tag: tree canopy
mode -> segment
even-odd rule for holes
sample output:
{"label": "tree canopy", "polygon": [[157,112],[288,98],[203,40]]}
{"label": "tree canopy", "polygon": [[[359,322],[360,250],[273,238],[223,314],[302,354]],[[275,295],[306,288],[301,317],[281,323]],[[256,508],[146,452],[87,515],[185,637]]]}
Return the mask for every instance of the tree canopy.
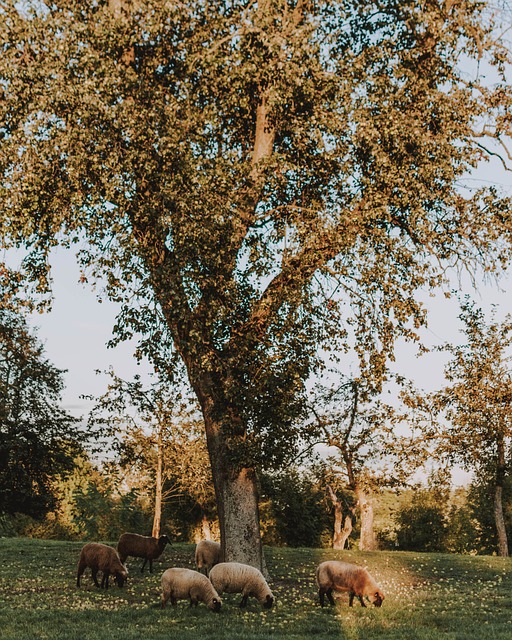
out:
{"label": "tree canopy", "polygon": [[[50,290],[49,251],[56,245],[77,245],[85,281],[104,281],[108,295],[123,306],[115,326],[116,340],[139,335],[139,350],[164,370],[179,356],[203,411],[223,537],[229,551],[240,539],[252,539],[245,552],[251,557],[257,530],[255,468],[281,466],[293,450],[294,420],[301,411],[304,382],[321,364],[323,352],[341,353],[354,337],[362,368],[378,380],[397,334],[411,337],[425,318],[414,292],[441,283],[448,265],[495,269],[510,259],[510,202],[491,187],[461,191],[460,180],[483,159],[498,153],[506,162],[512,90],[505,76],[510,57],[487,5],[479,1],[227,0],[144,1],[116,0],[0,0],[0,61],[0,231],[4,246],[26,249],[22,272],[42,295]],[[489,84],[480,69],[491,68],[497,80]],[[228,536],[243,523],[251,533]]]}

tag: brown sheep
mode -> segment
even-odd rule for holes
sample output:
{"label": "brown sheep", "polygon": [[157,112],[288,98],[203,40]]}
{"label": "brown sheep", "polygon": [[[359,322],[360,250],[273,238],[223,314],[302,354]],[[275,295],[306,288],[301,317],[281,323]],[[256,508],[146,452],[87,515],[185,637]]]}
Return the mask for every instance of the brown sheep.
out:
{"label": "brown sheep", "polygon": [[128,575],[128,571],[122,563],[116,550],[112,547],[98,543],[88,543],[82,548],[79,559],[77,571],[77,587],[80,587],[80,579],[82,575],[87,567],[91,568],[92,576],[96,587],[100,588],[97,578],[98,571],[103,572],[101,587],[107,589],[109,585],[108,581],[110,575],[114,575],[118,586],[122,587]]}
{"label": "brown sheep", "polygon": [[316,574],[316,579],[319,589],[319,597],[321,606],[324,607],[324,595],[326,595],[331,605],[335,604],[332,594],[332,590],[349,592],[349,606],[353,605],[354,598],[356,595],[362,606],[366,606],[363,599],[366,596],[375,606],[380,607],[384,598],[382,590],[367,570],[359,566],[353,564],[337,561],[327,561],[322,563],[317,567]]}
{"label": "brown sheep", "polygon": [[153,560],[159,558],[165,548],[166,544],[171,544],[170,539],[165,535],[160,536],[159,538],[143,536],[138,534],[130,533],[123,533],[118,542],[117,549],[123,564],[128,556],[145,558],[141,568],[141,574],[149,560],[149,568],[151,574],[152,572],[152,564]]}

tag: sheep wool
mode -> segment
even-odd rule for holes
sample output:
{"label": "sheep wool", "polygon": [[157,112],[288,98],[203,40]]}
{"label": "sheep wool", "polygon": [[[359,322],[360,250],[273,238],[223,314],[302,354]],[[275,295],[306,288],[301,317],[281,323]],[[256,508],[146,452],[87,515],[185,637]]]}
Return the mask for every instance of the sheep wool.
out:
{"label": "sheep wool", "polygon": [[122,562],[124,563],[129,556],[145,559],[141,568],[141,574],[149,560],[149,568],[151,574],[153,570],[153,560],[158,559],[165,549],[166,544],[171,544],[170,539],[165,535],[160,536],[159,538],[141,535],[133,533],[123,533],[120,537],[117,545],[117,549]]}
{"label": "sheep wool", "polygon": [[198,572],[205,568],[206,576],[208,576],[212,567],[219,563],[220,559],[221,549],[220,543],[210,540],[202,540],[196,545],[195,556],[195,561]]}
{"label": "sheep wool", "polygon": [[249,595],[255,597],[264,608],[272,608],[274,597],[264,577],[260,571],[254,567],[245,564],[234,562],[226,562],[215,565],[211,570],[209,576],[212,583],[219,594],[225,593],[242,593],[242,600],[240,603],[240,608],[246,606]]}
{"label": "sheep wool", "polygon": [[349,563],[338,561],[327,561],[320,564],[316,570],[316,579],[319,590],[319,597],[321,606],[324,607],[324,596],[326,595],[331,605],[335,604],[331,591],[349,592],[349,606],[353,605],[354,596],[358,598],[362,606],[365,607],[364,597],[368,598],[375,606],[380,607],[384,598],[384,595],[380,587],[365,568]]}
{"label": "sheep wool", "polygon": [[210,609],[215,612],[219,611],[222,603],[221,599],[209,579],[204,575],[194,570],[183,568],[170,568],[163,573],[161,581],[162,589],[162,609],[170,598],[172,606],[175,606],[178,599],[190,599],[190,606],[196,606],[200,600]]}
{"label": "sheep wool", "polygon": [[98,571],[102,572],[102,577],[101,588],[108,589],[109,583],[109,576],[114,574],[118,586],[122,587],[128,575],[126,567],[122,564],[119,556],[116,550],[112,547],[98,543],[88,543],[82,548],[79,559],[77,570],[77,587],[80,587],[80,579],[86,568],[90,568],[94,582],[96,587],[100,587],[97,578]]}

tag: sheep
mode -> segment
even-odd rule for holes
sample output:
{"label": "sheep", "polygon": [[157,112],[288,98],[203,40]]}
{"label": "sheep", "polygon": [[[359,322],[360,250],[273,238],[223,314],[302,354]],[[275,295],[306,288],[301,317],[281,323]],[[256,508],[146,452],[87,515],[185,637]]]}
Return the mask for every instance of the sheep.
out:
{"label": "sheep", "polygon": [[170,539],[165,535],[160,536],[159,538],[142,536],[134,533],[123,533],[118,541],[117,548],[123,564],[128,556],[145,558],[141,568],[141,574],[149,559],[149,570],[152,574],[152,561],[160,557],[165,548],[166,544],[171,544]]}
{"label": "sheep", "polygon": [[274,597],[265,579],[259,570],[251,566],[245,564],[234,562],[225,562],[214,565],[209,574],[209,577],[214,587],[221,596],[223,592],[232,593],[242,593],[243,595],[240,607],[245,607],[249,596],[254,596],[264,608],[270,609],[273,605]]}
{"label": "sheep", "polygon": [[169,598],[174,607],[179,599],[190,599],[190,606],[197,605],[199,601],[205,603],[208,608],[215,612],[219,611],[222,603],[221,598],[207,577],[197,571],[184,568],[169,568],[163,573],[161,581],[162,589],[162,608],[164,608]]}
{"label": "sheep", "polygon": [[380,607],[384,599],[384,595],[380,587],[366,569],[356,565],[339,561],[327,561],[320,564],[316,570],[316,579],[319,589],[319,597],[321,606],[324,607],[324,595],[326,595],[331,605],[335,604],[332,594],[332,590],[349,592],[349,606],[353,605],[354,598],[356,595],[362,606],[366,608],[363,597],[367,597],[375,606]]}
{"label": "sheep", "polygon": [[198,571],[204,568],[207,576],[209,575],[209,572],[213,566],[219,563],[221,552],[221,547],[220,543],[210,540],[202,540],[196,545],[195,556],[195,560]]}
{"label": "sheep", "polygon": [[77,587],[80,587],[80,579],[82,575],[87,567],[91,568],[92,576],[96,587],[100,587],[97,578],[98,571],[102,571],[103,575],[102,577],[101,588],[108,589],[109,584],[108,581],[110,575],[114,575],[118,586],[122,587],[128,576],[128,571],[122,563],[116,550],[112,547],[98,543],[88,543],[81,549],[77,570]]}

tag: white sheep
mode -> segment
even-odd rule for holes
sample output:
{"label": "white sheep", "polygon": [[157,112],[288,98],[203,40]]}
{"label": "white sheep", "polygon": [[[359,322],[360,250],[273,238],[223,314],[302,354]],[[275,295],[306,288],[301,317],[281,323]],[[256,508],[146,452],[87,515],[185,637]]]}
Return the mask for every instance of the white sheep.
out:
{"label": "white sheep", "polygon": [[190,569],[182,568],[170,568],[163,573],[161,581],[162,589],[162,608],[164,608],[169,598],[174,607],[179,599],[190,599],[190,606],[197,605],[199,601],[204,602],[212,611],[219,612],[222,601],[214,587],[208,578],[199,572]]}
{"label": "white sheep", "polygon": [[80,587],[80,579],[82,575],[87,567],[91,568],[92,576],[96,587],[100,587],[97,578],[98,571],[102,572],[102,577],[101,588],[108,589],[108,580],[110,575],[114,575],[118,586],[122,587],[128,575],[126,567],[122,564],[119,556],[116,550],[112,547],[98,543],[88,543],[82,548],[79,559],[77,570],[77,587]]}
{"label": "white sheep", "polygon": [[195,561],[198,571],[204,568],[207,576],[209,575],[209,572],[213,566],[219,563],[221,552],[221,547],[220,543],[210,540],[202,540],[196,545],[195,556]]}
{"label": "white sheep", "polygon": [[245,564],[234,562],[225,562],[214,565],[209,574],[209,577],[213,585],[219,594],[225,593],[242,593],[243,597],[240,603],[240,607],[245,607],[249,596],[256,597],[259,603],[265,608],[271,608],[273,603],[274,597],[264,577],[260,571],[254,567]]}
{"label": "white sheep", "polygon": [[380,607],[384,598],[384,595],[381,589],[367,570],[362,567],[349,563],[338,561],[327,561],[320,564],[316,570],[316,579],[319,589],[319,597],[321,606],[324,607],[324,595],[326,595],[331,605],[335,604],[332,594],[332,590],[345,592],[349,592],[349,606],[353,605],[354,598],[356,595],[362,606],[366,606],[363,599],[366,596],[375,606]]}
{"label": "white sheep", "polygon": [[122,562],[124,563],[128,556],[145,558],[141,568],[141,574],[149,560],[149,568],[151,574],[153,567],[152,563],[154,559],[158,559],[165,549],[166,544],[171,544],[170,539],[165,535],[160,536],[159,538],[139,535],[134,533],[123,533],[120,537],[117,545],[117,549]]}

